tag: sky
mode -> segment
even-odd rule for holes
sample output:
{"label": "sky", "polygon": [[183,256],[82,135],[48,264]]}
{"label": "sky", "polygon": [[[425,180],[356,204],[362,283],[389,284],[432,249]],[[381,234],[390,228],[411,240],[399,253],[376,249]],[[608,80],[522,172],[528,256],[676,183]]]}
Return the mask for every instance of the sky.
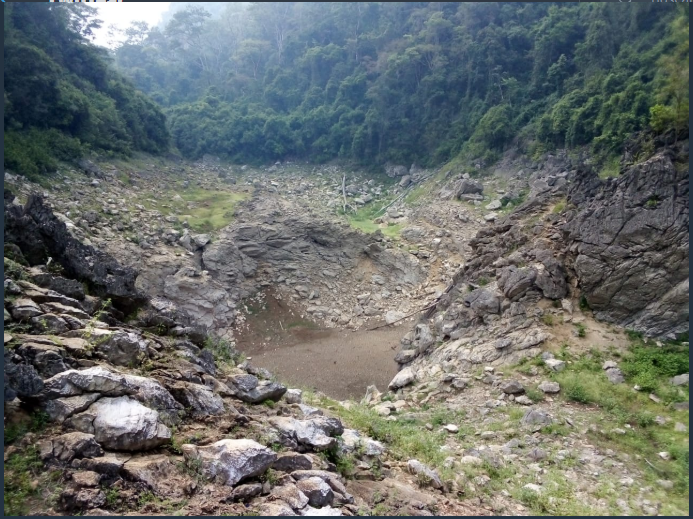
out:
{"label": "sky", "polygon": [[102,28],[95,32],[94,44],[108,46],[111,39],[108,35],[109,26],[114,25],[122,29],[127,28],[131,22],[138,21],[146,21],[150,26],[158,24],[162,14],[168,9],[171,2],[96,2],[87,4],[95,8],[98,12],[98,16],[103,22]]}

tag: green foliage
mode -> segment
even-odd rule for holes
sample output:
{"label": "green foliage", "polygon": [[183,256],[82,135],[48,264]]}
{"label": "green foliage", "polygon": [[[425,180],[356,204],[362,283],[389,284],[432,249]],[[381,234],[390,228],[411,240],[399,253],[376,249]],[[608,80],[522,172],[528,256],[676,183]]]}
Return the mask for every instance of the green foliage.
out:
{"label": "green foliage", "polygon": [[242,354],[236,350],[229,341],[220,337],[210,335],[205,339],[204,348],[210,350],[214,357],[216,363],[221,365],[230,363],[237,364],[242,361]]}
{"label": "green foliage", "polygon": [[531,142],[535,155],[556,147],[591,144],[603,160],[614,154],[628,134],[647,127],[651,120],[650,109],[657,106],[653,123],[658,130],[677,125],[681,132],[688,91],[680,87],[687,79],[687,11],[675,5],[632,4],[625,8],[607,3],[527,4],[432,3],[331,3],[231,3],[214,17],[198,6],[178,10],[163,29],[132,25],[123,44],[115,53],[117,67],[141,89],[166,106],[174,144],[186,157],[197,158],[207,153],[250,164],[297,156],[321,162],[340,157],[363,163],[440,164],[456,158],[487,164],[518,138]]}
{"label": "green foliage", "polygon": [[577,336],[581,338],[587,337],[586,336],[586,328],[584,324],[580,323],[575,323],[575,327],[577,332]]}
{"label": "green foliage", "polygon": [[41,410],[36,410],[31,415],[29,421],[23,421],[6,425],[4,431],[4,442],[6,446],[23,437],[28,432],[40,433],[45,429],[50,419],[47,413]]}
{"label": "green foliage", "polygon": [[91,44],[88,39],[93,28],[101,24],[90,7],[72,5],[23,4],[10,6],[5,12],[4,122],[6,149],[4,166],[28,176],[35,176],[56,169],[56,160],[69,160],[81,156],[88,148],[126,155],[136,149],[156,153],[168,149],[168,137],[163,114],[155,104],[135,89],[129,82],[109,68],[107,51]]}
{"label": "green foliage", "polygon": [[23,451],[11,454],[5,463],[4,468],[4,515],[11,516],[26,515],[28,511],[27,499],[36,494],[36,490],[32,485],[32,480],[39,475],[42,470],[43,465],[39,458],[37,449],[33,446]]}
{"label": "green foliage", "polygon": [[688,347],[676,344],[665,344],[661,347],[645,344],[639,341],[630,349],[630,354],[621,364],[621,368],[625,375],[635,384],[639,385],[646,391],[653,391],[658,388],[662,379],[689,372],[689,351]]}

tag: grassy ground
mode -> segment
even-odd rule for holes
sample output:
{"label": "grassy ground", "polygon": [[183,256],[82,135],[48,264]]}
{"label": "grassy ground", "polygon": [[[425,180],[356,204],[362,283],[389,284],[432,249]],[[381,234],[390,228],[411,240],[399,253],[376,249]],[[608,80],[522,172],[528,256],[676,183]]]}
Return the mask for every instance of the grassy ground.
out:
{"label": "grassy ground", "polygon": [[212,191],[199,188],[183,188],[170,191],[165,200],[155,200],[151,199],[145,200],[144,205],[151,209],[155,209],[166,215],[175,214],[181,222],[187,220],[190,228],[198,232],[212,232],[228,225],[232,222],[235,209],[238,203],[250,197],[249,193],[243,192],[221,191]]}
{"label": "grassy ground", "polygon": [[373,203],[367,204],[361,207],[354,212],[348,215],[349,224],[353,227],[365,233],[372,233],[380,230],[386,236],[393,239],[398,239],[404,225],[391,223],[387,224],[378,224],[373,221],[378,217],[382,215],[381,209],[391,201],[386,199]]}

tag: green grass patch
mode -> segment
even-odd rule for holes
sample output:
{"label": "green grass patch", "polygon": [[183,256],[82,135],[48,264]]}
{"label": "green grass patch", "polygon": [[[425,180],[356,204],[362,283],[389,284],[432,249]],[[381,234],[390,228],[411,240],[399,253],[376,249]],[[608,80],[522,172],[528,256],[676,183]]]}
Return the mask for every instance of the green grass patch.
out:
{"label": "green grass patch", "polygon": [[249,197],[249,193],[226,191],[212,191],[199,188],[187,188],[169,192],[163,200],[152,201],[151,199],[144,201],[144,205],[151,209],[155,209],[166,215],[177,215],[180,222],[187,221],[190,228],[196,232],[212,232],[220,229],[230,224],[233,220],[235,210],[239,203]]}
{"label": "green grass patch", "polygon": [[40,475],[43,470],[43,465],[39,458],[38,453],[35,447],[30,447],[24,451],[11,454],[4,465],[4,515],[11,516],[26,515],[29,510],[28,503],[29,499],[38,495],[38,490],[32,486],[32,481]]}
{"label": "green grass patch", "polygon": [[620,157],[616,156],[606,161],[599,174],[599,178],[603,180],[609,178],[617,178],[620,174],[620,163],[619,158]]}

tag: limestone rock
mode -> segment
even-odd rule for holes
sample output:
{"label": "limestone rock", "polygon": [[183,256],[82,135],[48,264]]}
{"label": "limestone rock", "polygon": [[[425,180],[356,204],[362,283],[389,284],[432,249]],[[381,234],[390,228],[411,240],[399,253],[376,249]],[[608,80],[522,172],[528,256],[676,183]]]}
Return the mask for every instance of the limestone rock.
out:
{"label": "limestone rock", "polygon": [[167,443],[171,437],[171,431],[159,421],[159,413],[126,396],[116,397],[104,397],[94,403],[85,411],[70,418],[69,421],[73,427],[83,432],[94,434],[96,441],[108,449],[128,451],[146,450]]}
{"label": "limestone rock", "polygon": [[398,372],[388,385],[389,389],[394,390],[404,387],[412,383],[416,380],[416,375],[411,367],[407,367]]}
{"label": "limestone rock", "polygon": [[436,470],[431,469],[416,459],[412,459],[407,462],[407,466],[410,473],[414,474],[422,480],[422,484],[428,484],[438,489],[443,489],[443,484]]}
{"label": "limestone rock", "polygon": [[166,455],[149,455],[147,456],[133,457],[124,464],[121,470],[123,475],[131,480],[144,482],[157,496],[174,499],[180,499],[190,494],[194,487],[191,479],[181,474],[179,470]]}
{"label": "limestone rock", "polygon": [[343,426],[340,420],[336,418],[329,418],[321,416],[317,416],[306,420],[299,420],[289,417],[274,417],[270,418],[269,423],[278,430],[288,441],[311,447],[319,451],[328,449],[336,445],[337,441],[335,437],[341,435],[344,430]]}
{"label": "limestone rock", "polygon": [[321,507],[331,505],[334,498],[334,493],[329,485],[319,477],[311,477],[297,481],[296,486],[308,499],[308,504],[315,507]]}
{"label": "limestone rock", "polygon": [[183,454],[186,460],[196,459],[201,461],[203,475],[207,478],[214,481],[218,484],[232,486],[246,478],[261,475],[273,464],[278,457],[273,451],[252,440],[246,439],[235,440],[225,439],[204,447],[187,444],[182,446]]}
{"label": "limestone rock", "polygon": [[550,381],[544,381],[538,385],[538,389],[545,393],[550,394],[560,393],[560,387],[559,383]]}
{"label": "limestone rock", "polygon": [[77,458],[94,458],[102,455],[103,451],[93,435],[80,432],[71,432],[44,441],[39,444],[39,453],[42,460],[47,461],[53,459],[61,462],[68,463]]}

